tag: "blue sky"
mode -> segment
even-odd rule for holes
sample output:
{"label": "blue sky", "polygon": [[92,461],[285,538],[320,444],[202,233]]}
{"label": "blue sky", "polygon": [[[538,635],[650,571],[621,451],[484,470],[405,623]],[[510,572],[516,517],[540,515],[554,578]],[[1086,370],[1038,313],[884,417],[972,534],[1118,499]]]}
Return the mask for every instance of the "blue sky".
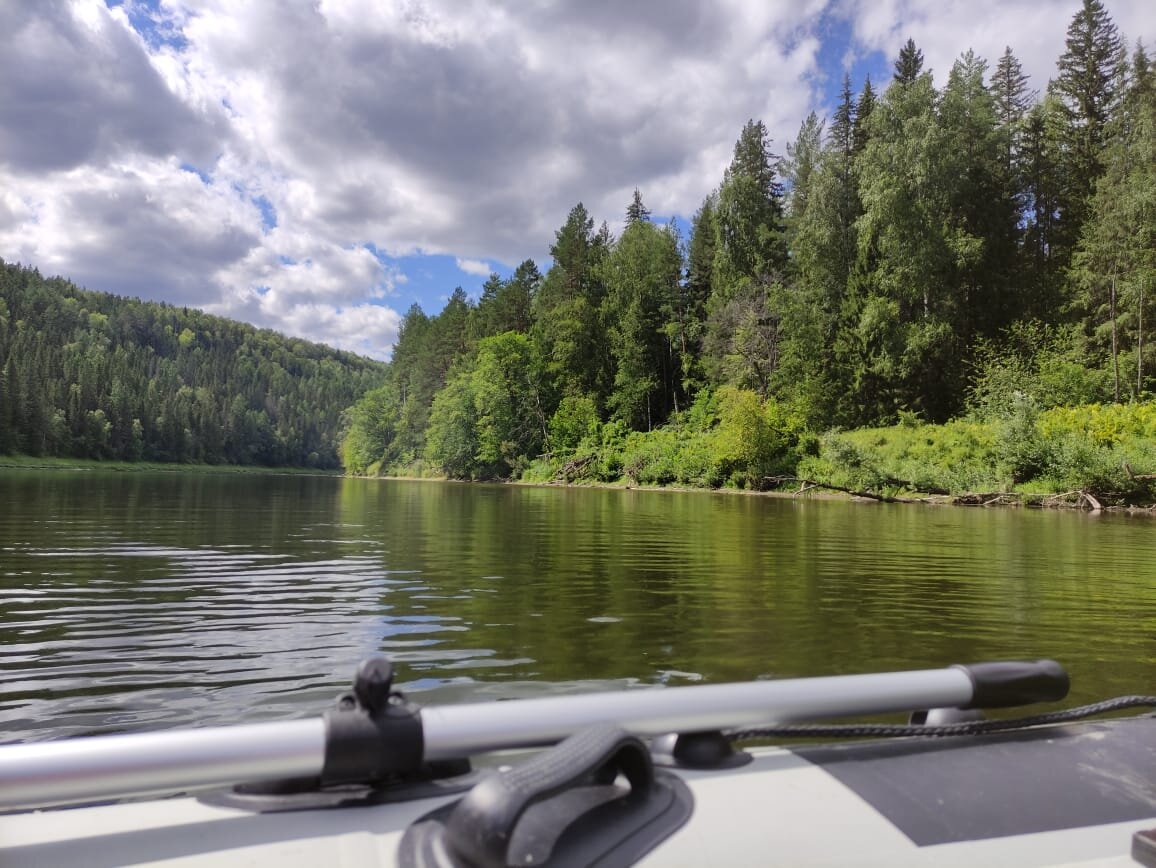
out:
{"label": "blue sky", "polygon": [[[0,30],[8,36],[0,61],[0,256],[96,289],[189,305],[380,358],[389,358],[400,318],[413,302],[435,313],[457,285],[476,295],[491,269],[506,276],[526,257],[547,268],[552,235],[578,200],[616,231],[636,186],[656,219],[685,223],[720,180],[741,127],[750,117],[763,120],[781,154],[810,110],[828,116],[848,71],[857,91],[867,73],[882,90],[900,44],[914,37],[940,84],[957,55],[970,48],[993,63],[1010,44],[1039,90],[1052,77],[1077,0],[803,0],[790,4],[745,0],[588,0],[578,3],[509,0],[14,0],[0,4]],[[1156,15],[1149,0],[1109,0],[1106,6],[1129,43],[1156,38]]]}

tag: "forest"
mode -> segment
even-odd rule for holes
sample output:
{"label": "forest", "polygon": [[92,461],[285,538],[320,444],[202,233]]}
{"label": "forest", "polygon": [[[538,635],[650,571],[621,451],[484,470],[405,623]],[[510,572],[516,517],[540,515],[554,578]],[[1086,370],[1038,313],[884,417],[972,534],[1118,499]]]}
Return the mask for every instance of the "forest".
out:
{"label": "forest", "polygon": [[[1005,487],[1051,474],[1053,486],[1105,471],[1109,489],[1137,462],[1156,461],[1156,406],[1151,402],[1156,355],[1151,334],[1156,316],[1156,83],[1144,45],[1127,46],[1101,0],[1084,0],[1070,23],[1054,79],[1036,88],[1009,47],[993,66],[968,49],[957,59],[939,90],[916,44],[907,40],[888,83],[843,81],[841,100],[829,120],[812,113],[779,154],[760,120],[745,123],[720,184],[702,202],[684,239],[674,225],[657,225],[636,189],[617,238],[579,202],[556,233],[545,275],[528,259],[507,280],[493,274],[475,304],[460,289],[434,317],[414,306],[406,313],[385,381],[352,407],[341,453],[352,473],[668,483],[765,488],[811,469],[873,485],[894,477],[883,456],[847,432],[891,426],[919,430],[932,447],[921,465],[943,465],[925,485]],[[991,458],[990,478],[945,478],[967,463],[950,450]],[[1057,428],[1047,420],[1072,407],[1091,407]],[[1092,416],[1109,435],[1098,440],[1086,431]],[[1124,441],[1142,448],[1120,457]]]}
{"label": "forest", "polygon": [[36,270],[0,261],[0,454],[118,460],[338,468],[343,411],[369,389],[382,383],[385,365],[358,356],[186,308],[83,290],[60,278],[45,279]]}

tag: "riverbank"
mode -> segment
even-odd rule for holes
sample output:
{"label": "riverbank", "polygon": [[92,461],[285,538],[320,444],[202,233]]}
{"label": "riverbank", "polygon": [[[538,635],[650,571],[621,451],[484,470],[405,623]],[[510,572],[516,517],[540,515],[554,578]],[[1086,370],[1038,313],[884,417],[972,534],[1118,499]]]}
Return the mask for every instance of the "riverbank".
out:
{"label": "riverbank", "polygon": [[849,491],[810,480],[798,480],[798,488],[752,489],[722,486],[717,488],[677,485],[642,485],[625,478],[607,482],[588,480],[574,482],[488,479],[470,481],[437,476],[391,475],[349,475],[353,478],[468,485],[478,483],[535,488],[592,489],[678,494],[716,494],[791,500],[801,498],[819,500],[918,505],[937,507],[952,506],[990,508],[1062,509],[1095,513],[1118,513],[1156,518],[1156,501],[1149,505],[1104,505],[1093,495],[1081,491],[936,494],[908,492],[891,495],[877,495],[871,492]]}
{"label": "riverbank", "polygon": [[274,467],[220,464],[216,465],[149,462],[134,462],[106,460],[27,456],[21,455],[0,455],[0,469],[59,470],[81,471],[158,472],[192,474],[249,474],[274,475],[342,476],[342,470],[327,470],[314,468]]}
{"label": "riverbank", "polygon": [[[931,425],[910,414],[895,426],[816,434],[779,405],[732,398],[704,413],[686,413],[677,423],[645,432],[627,432],[614,423],[603,423],[573,446],[531,460],[522,458],[513,479],[522,484],[587,486],[685,491],[716,491],[864,499],[882,502],[1114,510],[1153,514],[1156,509],[1156,403],[1098,404],[1037,410],[1028,402],[1018,402],[998,413],[966,417]],[[420,459],[367,474],[395,477],[447,478],[436,464]]]}

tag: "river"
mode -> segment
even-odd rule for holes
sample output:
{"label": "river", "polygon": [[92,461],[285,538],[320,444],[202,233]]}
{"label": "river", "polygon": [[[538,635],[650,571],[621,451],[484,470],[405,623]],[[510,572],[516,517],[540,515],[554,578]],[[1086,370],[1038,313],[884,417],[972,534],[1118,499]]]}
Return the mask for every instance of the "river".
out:
{"label": "river", "polygon": [[247,474],[0,470],[0,736],[6,741],[304,716],[321,710],[345,687],[359,658],[380,651],[397,662],[401,686],[422,704],[581,691],[932,667],[988,659],[1053,657],[1067,665],[1074,683],[1067,705],[1151,689],[1156,679],[1156,528],[1150,518],[1032,510],[929,507],[717,494],[485,485]]}

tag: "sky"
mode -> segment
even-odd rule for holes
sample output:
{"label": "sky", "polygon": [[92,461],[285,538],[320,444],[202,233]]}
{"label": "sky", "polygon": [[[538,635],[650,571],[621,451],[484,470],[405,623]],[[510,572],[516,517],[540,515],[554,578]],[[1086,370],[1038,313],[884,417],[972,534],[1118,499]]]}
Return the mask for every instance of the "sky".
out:
{"label": "sky", "polygon": [[[70,279],[87,288],[193,307],[381,359],[388,359],[401,318],[413,303],[435,314],[458,285],[475,298],[491,271],[506,276],[527,257],[546,270],[553,236],[577,201],[617,231],[636,187],[656,220],[686,223],[721,178],[746,120],[763,120],[780,154],[810,110],[829,117],[847,72],[857,92],[866,74],[884,88],[900,46],[913,37],[940,87],[953,61],[969,47],[993,64],[1009,45],[1041,91],[1053,75],[1076,0],[497,0],[0,0],[0,258]],[[1156,7],[1148,0],[1105,0],[1128,45],[1156,43]]]}

